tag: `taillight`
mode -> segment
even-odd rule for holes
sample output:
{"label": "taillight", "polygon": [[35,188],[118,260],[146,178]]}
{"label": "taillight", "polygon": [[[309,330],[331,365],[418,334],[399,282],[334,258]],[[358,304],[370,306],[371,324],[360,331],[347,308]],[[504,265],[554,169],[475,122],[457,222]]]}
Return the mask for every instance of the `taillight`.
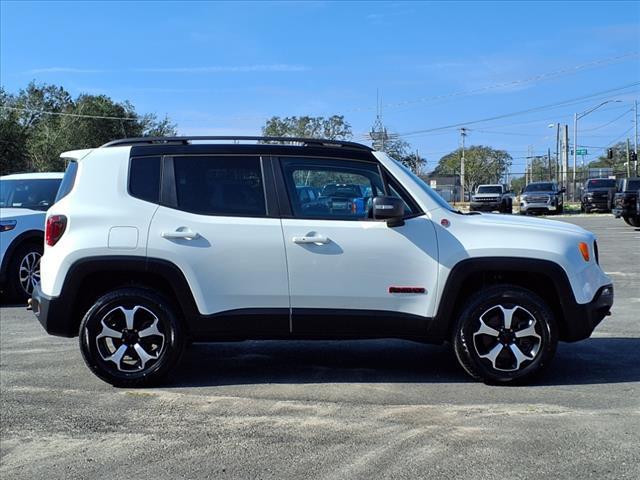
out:
{"label": "taillight", "polygon": [[53,215],[48,217],[46,223],[45,235],[45,239],[46,245],[51,246],[55,245],[57,243],[64,233],[66,228],[67,220],[66,216],[62,215]]}

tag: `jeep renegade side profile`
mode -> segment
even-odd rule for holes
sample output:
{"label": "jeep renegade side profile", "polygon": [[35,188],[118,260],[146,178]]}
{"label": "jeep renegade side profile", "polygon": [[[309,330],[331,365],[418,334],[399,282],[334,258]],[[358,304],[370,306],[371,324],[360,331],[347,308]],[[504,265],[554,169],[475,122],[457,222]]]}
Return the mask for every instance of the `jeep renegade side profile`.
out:
{"label": "jeep renegade side profile", "polygon": [[80,347],[88,367],[101,379],[118,386],[147,385],[158,381],[175,366],[188,340],[400,338],[433,343],[452,342],[460,364],[473,377],[493,384],[527,380],[551,362],[558,340],[571,342],[588,337],[613,304],[613,285],[599,266],[596,240],[590,232],[569,224],[547,220],[455,211],[419,178],[385,154],[355,143],[305,139],[248,137],[177,137],[118,140],[92,150],[63,153],[71,163],[57,202],[47,213],[45,250],[41,263],[41,279],[30,304],[47,333],[69,337],[79,335]]}

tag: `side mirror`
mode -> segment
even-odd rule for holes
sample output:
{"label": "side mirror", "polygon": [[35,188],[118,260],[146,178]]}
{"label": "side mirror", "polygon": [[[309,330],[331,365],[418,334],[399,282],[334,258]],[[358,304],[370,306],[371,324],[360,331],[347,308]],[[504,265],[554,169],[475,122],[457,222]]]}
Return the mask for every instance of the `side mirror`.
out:
{"label": "side mirror", "polygon": [[558,193],[561,194],[566,193],[566,187],[565,189],[564,187],[560,189]]}
{"label": "side mirror", "polygon": [[404,225],[404,202],[400,199],[396,197],[382,196],[373,197],[372,205],[373,213],[373,218],[376,220],[386,220],[389,227],[395,227]]}

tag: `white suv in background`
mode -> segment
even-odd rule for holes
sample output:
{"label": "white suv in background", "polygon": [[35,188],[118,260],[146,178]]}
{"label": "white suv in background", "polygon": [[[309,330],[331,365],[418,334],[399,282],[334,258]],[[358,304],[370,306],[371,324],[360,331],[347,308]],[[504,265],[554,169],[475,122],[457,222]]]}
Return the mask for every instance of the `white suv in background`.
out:
{"label": "white suv in background", "polygon": [[[49,334],[72,337],[79,334],[81,351],[89,368],[102,379],[120,387],[154,383],[175,366],[188,340],[400,338],[433,343],[452,342],[461,365],[471,376],[494,384],[528,380],[551,361],[558,342],[586,339],[611,309],[614,287],[599,265],[595,235],[576,226],[556,221],[455,211],[413,173],[385,154],[356,143],[306,139],[247,137],[173,137],[118,140],[96,149],[62,154],[71,161],[58,202],[48,211],[45,253],[41,263],[42,281],[30,302],[39,320]],[[309,186],[317,195],[303,195]]]}
{"label": "white suv in background", "polygon": [[44,243],[45,212],[54,203],[58,189],[63,177],[63,173],[27,173],[0,176],[0,286],[11,300],[26,301],[32,293],[34,285],[38,283],[40,275],[39,265]]}

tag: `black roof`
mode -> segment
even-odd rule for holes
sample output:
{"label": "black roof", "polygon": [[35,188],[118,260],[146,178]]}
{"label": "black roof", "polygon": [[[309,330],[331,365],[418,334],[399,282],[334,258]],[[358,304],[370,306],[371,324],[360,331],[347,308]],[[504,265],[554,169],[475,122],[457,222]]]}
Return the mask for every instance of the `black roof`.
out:
{"label": "black roof", "polygon": [[338,140],[308,138],[298,137],[280,137],[258,136],[173,136],[171,137],[149,137],[127,138],[112,141],[101,146],[101,148],[117,146],[185,145],[192,145],[192,142],[208,142],[211,144],[218,142],[230,142],[234,144],[251,141],[261,144],[274,144],[283,145],[283,144],[307,147],[326,147],[343,148],[371,152],[372,148],[358,143]]}

